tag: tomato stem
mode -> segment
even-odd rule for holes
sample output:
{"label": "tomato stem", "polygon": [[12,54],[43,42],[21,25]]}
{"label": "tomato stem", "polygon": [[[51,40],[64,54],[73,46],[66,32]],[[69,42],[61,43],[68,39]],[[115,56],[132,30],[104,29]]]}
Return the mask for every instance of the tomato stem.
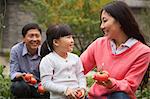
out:
{"label": "tomato stem", "polygon": [[97,66],[97,72],[102,72],[103,70],[104,63],[103,62],[101,66]]}

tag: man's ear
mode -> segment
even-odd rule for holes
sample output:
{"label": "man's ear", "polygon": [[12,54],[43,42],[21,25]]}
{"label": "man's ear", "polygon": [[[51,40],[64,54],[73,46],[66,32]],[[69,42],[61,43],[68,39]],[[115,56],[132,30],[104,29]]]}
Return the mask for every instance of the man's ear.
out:
{"label": "man's ear", "polygon": [[23,37],[22,42],[25,42],[25,38],[24,39]]}

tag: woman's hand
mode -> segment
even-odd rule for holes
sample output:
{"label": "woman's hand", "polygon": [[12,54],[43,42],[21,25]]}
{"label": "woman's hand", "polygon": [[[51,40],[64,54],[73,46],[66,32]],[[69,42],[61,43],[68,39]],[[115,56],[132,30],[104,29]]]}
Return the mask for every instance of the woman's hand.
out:
{"label": "woman's hand", "polygon": [[107,81],[98,81],[97,79],[96,83],[98,84],[106,87],[109,88],[112,86],[112,81],[110,79],[109,77]]}

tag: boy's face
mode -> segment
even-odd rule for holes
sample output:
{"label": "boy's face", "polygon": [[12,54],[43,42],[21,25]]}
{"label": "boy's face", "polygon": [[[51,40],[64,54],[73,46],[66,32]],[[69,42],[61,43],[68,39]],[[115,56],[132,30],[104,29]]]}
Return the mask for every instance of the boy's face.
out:
{"label": "boy's face", "polygon": [[69,52],[72,52],[73,50],[74,44],[74,40],[72,36],[73,35],[69,35],[67,36],[61,37],[58,39],[56,39],[54,44],[56,47],[54,48],[60,49],[58,50],[65,53]]}
{"label": "boy's face", "polygon": [[27,33],[23,39],[23,40],[26,44],[27,48],[29,52],[32,51],[36,51],[39,46],[40,45],[42,40],[41,41],[42,37],[39,30],[37,29],[31,29],[27,31]]}

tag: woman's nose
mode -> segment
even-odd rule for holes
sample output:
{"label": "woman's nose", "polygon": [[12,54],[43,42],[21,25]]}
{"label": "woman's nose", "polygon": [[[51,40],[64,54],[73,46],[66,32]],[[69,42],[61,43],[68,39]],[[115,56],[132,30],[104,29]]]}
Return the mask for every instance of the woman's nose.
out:
{"label": "woman's nose", "polygon": [[100,25],[100,29],[103,29],[104,28],[104,24],[102,22]]}

